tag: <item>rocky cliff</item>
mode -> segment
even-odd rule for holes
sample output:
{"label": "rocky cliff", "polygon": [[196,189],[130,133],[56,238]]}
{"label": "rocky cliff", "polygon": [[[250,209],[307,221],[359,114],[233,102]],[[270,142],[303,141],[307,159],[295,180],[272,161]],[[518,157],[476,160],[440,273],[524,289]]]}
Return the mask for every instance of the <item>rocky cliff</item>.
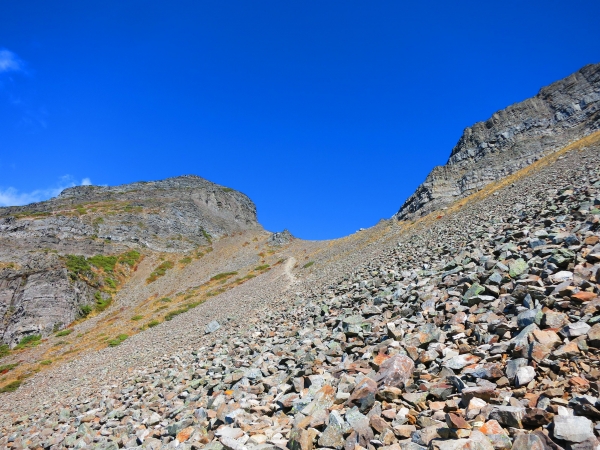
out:
{"label": "rocky cliff", "polygon": [[536,96],[497,112],[485,122],[480,122],[466,129],[452,152],[446,165],[435,167],[426,179],[406,201],[395,216],[399,220],[413,219],[444,207],[457,199],[468,196],[494,181],[502,178],[532,163],[542,156],[557,150],[572,142],[600,129],[600,64],[586,66],[568,77],[542,89]]}
{"label": "rocky cliff", "polygon": [[88,311],[91,306],[108,304],[113,293],[126,278],[144,252],[188,252],[226,235],[250,229],[262,229],[256,219],[255,204],[242,193],[213,183],[196,176],[182,176],[154,182],[140,182],[115,187],[81,186],[66,189],[57,197],[47,201],[18,207],[0,208],[0,342],[14,345],[26,335],[46,335],[65,326]]}

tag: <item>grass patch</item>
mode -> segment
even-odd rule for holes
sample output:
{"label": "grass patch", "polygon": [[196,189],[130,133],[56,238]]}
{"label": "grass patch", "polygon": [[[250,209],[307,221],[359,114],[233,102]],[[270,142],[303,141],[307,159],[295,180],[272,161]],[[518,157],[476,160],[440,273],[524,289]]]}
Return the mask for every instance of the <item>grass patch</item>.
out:
{"label": "grass patch", "polygon": [[105,310],[109,307],[112,302],[112,298],[110,298],[104,299],[99,291],[97,291],[94,296],[96,301],[95,305],[95,309],[100,312],[101,312]]}
{"label": "grass patch", "polygon": [[303,266],[304,270],[305,269],[313,265],[314,263],[314,261],[310,261],[304,265]]}
{"label": "grass patch", "polygon": [[0,345],[0,358],[4,357],[10,354],[10,349],[8,345],[4,344],[2,345]]}
{"label": "grass patch", "polygon": [[108,345],[112,347],[118,346],[119,345],[125,340],[129,337],[128,336],[127,334],[120,334],[114,339],[108,341]]}
{"label": "grass patch", "polygon": [[110,278],[107,278],[104,280],[106,285],[113,289],[116,289],[117,285],[116,281],[114,279]]}
{"label": "grass patch", "polygon": [[131,250],[120,257],[119,260],[120,263],[128,265],[131,267],[135,266],[135,264],[139,261],[141,254],[135,250]]}
{"label": "grass patch", "polygon": [[192,258],[190,257],[185,257],[178,262],[185,265],[186,265],[192,262]]}
{"label": "grass patch", "polygon": [[31,348],[36,346],[40,344],[42,336],[40,335],[30,335],[22,338],[18,345],[15,348],[15,350],[18,350],[26,348]]}
{"label": "grass patch", "polygon": [[92,311],[92,307],[89,305],[82,305],[80,309],[82,318],[83,317],[87,317]]}
{"label": "grass patch", "polygon": [[21,383],[22,382],[17,380],[9,383],[0,388],[0,393],[13,392],[17,390],[21,384]]}
{"label": "grass patch", "polygon": [[52,360],[43,360],[38,364],[42,365],[46,365],[45,366],[52,364]]}
{"label": "grass patch", "polygon": [[93,266],[100,269],[105,270],[103,271],[107,273],[111,273],[114,271],[118,258],[115,256],[96,255],[88,259],[88,262]]}
{"label": "grass patch", "polygon": [[160,277],[164,276],[166,273],[166,271],[174,267],[174,266],[173,262],[169,261],[165,261],[159,265],[150,275],[147,279],[146,281],[149,283],[153,282]]}
{"label": "grass patch", "polygon": [[87,273],[91,271],[91,266],[85,257],[80,255],[67,255],[65,263],[67,268],[72,274],[79,275]]}
{"label": "grass patch", "polygon": [[211,281],[215,281],[219,280],[226,279],[233,276],[238,274],[238,272],[227,272],[225,273],[220,273],[216,275],[211,278]]}
{"label": "grass patch", "polygon": [[165,321],[169,321],[171,320],[178,315],[179,315],[188,311],[187,310],[186,308],[183,308],[179,309],[171,311],[165,315],[164,319]]}
{"label": "grass patch", "polygon": [[[117,263],[128,265],[132,267],[136,264],[140,257],[140,253],[136,251],[130,251],[120,256],[111,256],[97,255],[87,258],[81,255],[66,255],[64,259],[67,268],[71,274],[72,278],[83,275],[90,275],[92,267],[103,270],[106,273],[112,274],[114,272]],[[114,288],[116,287],[116,283],[114,279],[110,279],[107,283]]]}
{"label": "grass patch", "polygon": [[202,301],[195,301],[197,302],[193,302],[183,305],[183,307],[176,310],[170,312],[165,316],[164,320],[168,321],[172,320],[175,316],[182,314],[198,306],[204,302]]}
{"label": "grass patch", "polygon": [[154,327],[160,324],[161,323],[157,320],[153,320],[149,322],[148,321],[147,326],[150,328]]}
{"label": "grass patch", "polygon": [[73,330],[71,329],[65,329],[56,333],[55,336],[59,337],[66,336],[67,336],[73,332]]}
{"label": "grass patch", "polygon": [[248,274],[245,276],[237,279],[233,281],[237,283],[243,282],[245,281],[256,277],[256,275],[252,274]]}
{"label": "grass patch", "polygon": [[212,245],[212,236],[202,228],[201,230],[203,235],[210,245],[211,243]]}
{"label": "grass patch", "polygon": [[234,189],[227,187],[222,188],[222,191],[225,192],[230,192],[234,191]]}
{"label": "grass patch", "polygon": [[172,300],[168,297],[164,297],[159,300],[159,301],[163,303],[170,303]]}
{"label": "grass patch", "polygon": [[144,316],[140,315],[136,315],[132,317],[131,316],[131,320],[135,321],[139,321],[139,320],[143,319]]}
{"label": "grass patch", "polygon": [[261,265],[254,268],[254,271],[262,271],[267,269],[271,267],[270,266],[269,264],[263,264],[265,265]]}
{"label": "grass patch", "polygon": [[18,363],[14,363],[12,364],[8,364],[0,366],[0,374],[5,374],[7,373],[11,370],[18,366]]}

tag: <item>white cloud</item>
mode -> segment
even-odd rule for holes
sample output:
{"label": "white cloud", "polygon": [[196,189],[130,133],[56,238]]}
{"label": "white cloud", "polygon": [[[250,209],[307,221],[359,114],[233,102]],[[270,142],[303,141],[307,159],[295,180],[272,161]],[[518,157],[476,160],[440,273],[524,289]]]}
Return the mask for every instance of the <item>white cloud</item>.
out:
{"label": "white cloud", "polygon": [[91,181],[90,178],[85,178],[79,183],[74,182],[72,178],[73,177],[67,176],[60,177],[60,182],[54,187],[39,189],[29,192],[21,192],[17,189],[13,187],[9,187],[4,189],[0,188],[0,207],[5,206],[19,206],[46,200],[50,198],[55,197],[61,193],[64,189],[78,185],[91,185]]}
{"label": "white cloud", "polygon": [[19,72],[24,71],[24,63],[20,60],[16,54],[6,49],[2,48],[0,51],[0,73],[7,72]]}

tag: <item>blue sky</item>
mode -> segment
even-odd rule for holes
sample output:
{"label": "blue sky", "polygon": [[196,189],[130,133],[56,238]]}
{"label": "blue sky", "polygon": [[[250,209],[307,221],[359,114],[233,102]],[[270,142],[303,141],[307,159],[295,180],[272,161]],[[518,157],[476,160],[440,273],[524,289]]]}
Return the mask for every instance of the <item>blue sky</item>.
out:
{"label": "blue sky", "polygon": [[294,235],[308,239],[339,238],[394,214],[435,165],[444,164],[464,128],[489,117],[495,111],[536,94],[540,88],[600,59],[600,1],[421,1],[176,1],[35,1],[3,2],[0,17],[0,206],[49,198],[68,186],[87,183],[113,185],[193,173],[243,192],[256,201],[260,222],[271,232],[288,227]]}

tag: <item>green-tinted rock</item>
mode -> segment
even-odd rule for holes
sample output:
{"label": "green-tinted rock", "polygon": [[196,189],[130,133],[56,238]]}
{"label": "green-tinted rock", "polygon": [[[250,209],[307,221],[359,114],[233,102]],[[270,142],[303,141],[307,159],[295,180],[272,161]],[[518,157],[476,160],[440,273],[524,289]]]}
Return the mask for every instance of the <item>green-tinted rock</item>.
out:
{"label": "green-tinted rock", "polygon": [[515,278],[519,276],[527,271],[529,267],[526,261],[520,258],[521,259],[514,260],[509,263],[509,273],[510,277]]}
{"label": "green-tinted rock", "polygon": [[485,288],[478,283],[473,283],[471,286],[463,296],[463,300],[467,300],[480,294],[484,292],[485,292]]}

